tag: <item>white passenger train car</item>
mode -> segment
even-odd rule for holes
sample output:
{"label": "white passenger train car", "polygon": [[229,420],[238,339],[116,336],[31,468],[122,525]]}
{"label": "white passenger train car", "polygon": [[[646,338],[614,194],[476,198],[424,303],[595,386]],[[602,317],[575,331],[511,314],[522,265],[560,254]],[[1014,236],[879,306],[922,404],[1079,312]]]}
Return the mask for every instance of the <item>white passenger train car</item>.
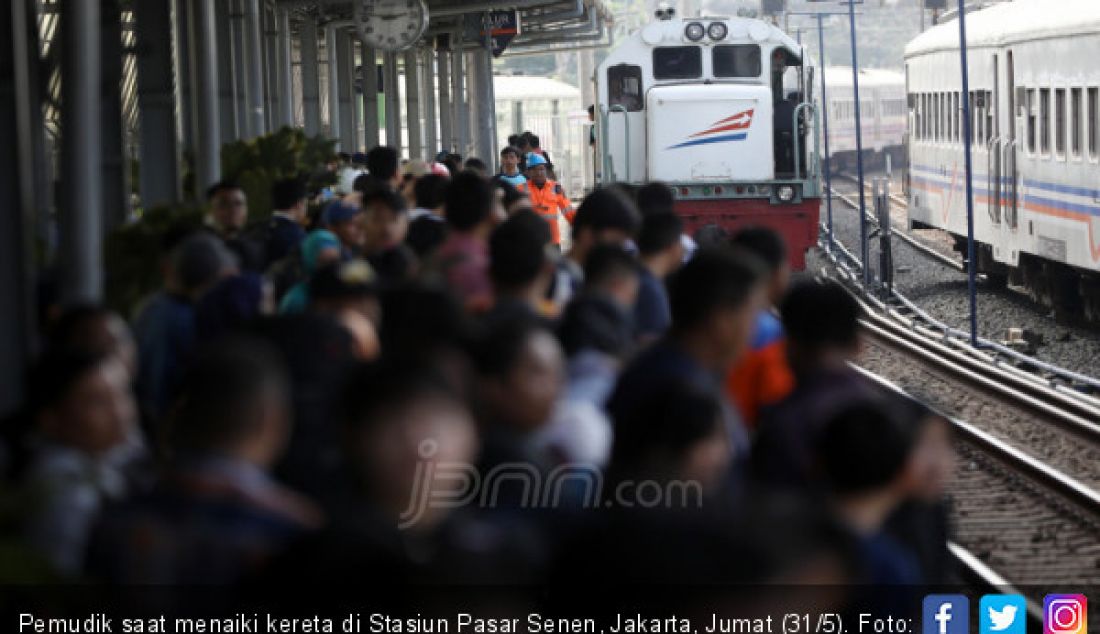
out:
{"label": "white passenger train car", "polygon": [[[880,69],[861,69],[859,76],[861,103],[862,139],[865,160],[881,165],[889,154],[895,166],[899,166],[905,157],[904,146],[907,123],[906,89],[904,73]],[[856,159],[855,111],[852,68],[843,66],[825,67],[824,76],[828,106],[828,129],[830,149],[830,168],[835,171],[854,168]]]}
{"label": "white passenger train car", "polygon": [[1010,277],[1028,287],[1035,299],[1066,312],[1082,309],[1089,319],[1100,322],[1100,64],[1100,3],[1095,0],[1019,0],[967,13],[973,138],[964,139],[961,117],[961,77],[957,22],[943,23],[915,38],[905,50],[909,105],[909,215],[911,225],[945,229],[961,243],[967,232],[963,148],[968,141],[973,149],[974,233],[979,244],[978,268],[998,282]]}

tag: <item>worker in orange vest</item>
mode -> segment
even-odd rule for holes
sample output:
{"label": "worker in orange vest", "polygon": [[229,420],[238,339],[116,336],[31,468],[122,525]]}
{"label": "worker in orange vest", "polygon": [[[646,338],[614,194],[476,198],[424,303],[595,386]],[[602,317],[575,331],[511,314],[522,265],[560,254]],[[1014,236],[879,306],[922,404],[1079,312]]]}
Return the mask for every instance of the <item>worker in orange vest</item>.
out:
{"label": "worker in orange vest", "polygon": [[559,212],[571,225],[576,213],[571,202],[564,192],[560,184],[548,178],[547,173],[548,162],[542,155],[532,152],[527,155],[526,163],[527,171],[527,182],[516,188],[529,196],[533,208],[550,226],[553,244],[560,246]]}

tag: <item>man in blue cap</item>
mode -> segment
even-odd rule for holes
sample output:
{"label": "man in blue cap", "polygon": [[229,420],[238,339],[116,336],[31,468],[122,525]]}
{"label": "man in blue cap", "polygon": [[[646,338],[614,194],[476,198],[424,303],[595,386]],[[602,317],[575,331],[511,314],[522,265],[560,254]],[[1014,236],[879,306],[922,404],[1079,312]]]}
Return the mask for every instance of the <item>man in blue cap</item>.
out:
{"label": "man in blue cap", "polygon": [[321,219],[323,226],[337,236],[340,240],[342,260],[350,259],[356,255],[362,250],[364,241],[364,232],[361,215],[363,210],[359,205],[341,200],[334,200],[323,209]]}
{"label": "man in blue cap", "polygon": [[567,221],[571,224],[576,213],[571,202],[564,192],[560,184],[548,178],[548,162],[542,155],[532,152],[527,155],[526,165],[527,169],[527,182],[519,186],[518,190],[527,193],[531,201],[532,207],[550,226],[553,244],[560,246],[561,240],[559,226],[559,214],[564,216]]}

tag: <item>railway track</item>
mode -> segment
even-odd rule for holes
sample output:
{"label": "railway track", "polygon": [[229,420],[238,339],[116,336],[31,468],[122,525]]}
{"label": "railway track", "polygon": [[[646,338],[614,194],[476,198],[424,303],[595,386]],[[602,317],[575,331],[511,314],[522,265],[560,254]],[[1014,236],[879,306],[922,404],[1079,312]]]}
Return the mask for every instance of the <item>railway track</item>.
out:
{"label": "railway track", "polygon": [[[884,388],[931,405],[952,422],[960,459],[950,487],[956,536],[949,549],[969,583],[1000,592],[1017,585],[1029,599],[1032,618],[1038,616],[1044,589],[1063,584],[1092,584],[1100,582],[1100,407],[1071,397],[1022,375],[971,357],[864,303],[863,327],[870,350],[858,369]],[[851,288],[855,276],[843,281]]]}

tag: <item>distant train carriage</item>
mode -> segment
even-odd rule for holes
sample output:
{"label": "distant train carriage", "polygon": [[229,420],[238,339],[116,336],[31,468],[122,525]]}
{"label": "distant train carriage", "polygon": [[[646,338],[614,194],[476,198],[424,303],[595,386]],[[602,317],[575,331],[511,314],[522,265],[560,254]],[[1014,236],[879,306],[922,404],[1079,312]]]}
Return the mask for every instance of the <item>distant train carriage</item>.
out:
{"label": "distant train carriage", "polygon": [[1100,47],[1100,4],[1094,0],[1020,0],[967,13],[973,136],[964,139],[961,110],[958,26],[953,21],[931,29],[913,40],[906,49],[910,140],[909,218],[912,226],[942,228],[955,236],[961,250],[967,232],[963,148],[969,142],[973,153],[974,222],[979,270],[997,282],[1011,278],[1028,287],[1034,299],[1066,311],[1082,310],[1089,319],[1100,322],[1100,68],[1095,61]]}
{"label": "distant train carriage", "polygon": [[599,115],[596,120],[601,183],[665,181],[676,191],[676,209],[690,230],[713,223],[729,229],[753,225],[769,226],[781,232],[789,243],[793,267],[804,268],[804,252],[817,242],[820,186],[812,70],[803,66],[802,47],[771,23],[747,18],[676,18],[668,11],[658,11],[658,19],[631,36],[610,54],[597,71]]}
{"label": "distant train carriage", "polygon": [[[865,159],[872,165],[884,166],[888,155],[891,159],[891,165],[900,167],[905,159],[904,145],[907,122],[905,75],[899,72],[877,69],[861,69],[859,76],[861,104],[862,138]],[[828,103],[828,128],[830,148],[830,167],[833,171],[850,170],[856,165],[855,108],[851,67],[826,67],[824,77]]]}

